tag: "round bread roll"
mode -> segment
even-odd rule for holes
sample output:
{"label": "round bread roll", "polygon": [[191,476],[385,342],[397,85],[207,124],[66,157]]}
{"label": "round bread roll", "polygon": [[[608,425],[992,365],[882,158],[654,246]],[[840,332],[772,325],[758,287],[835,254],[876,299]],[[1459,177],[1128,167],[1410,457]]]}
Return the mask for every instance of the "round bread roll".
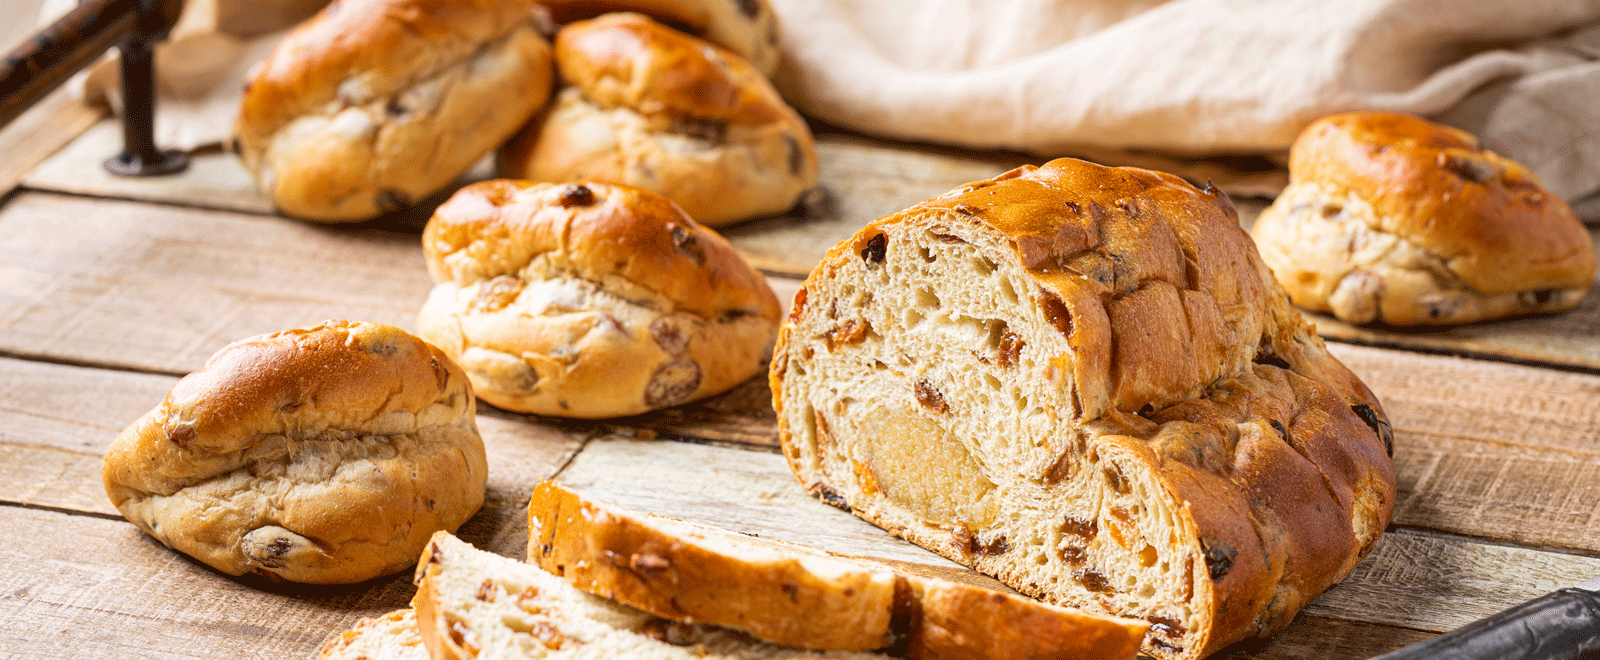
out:
{"label": "round bread roll", "polygon": [[1252,231],[1262,256],[1296,304],[1357,324],[1378,323],[1396,326],[1454,325],[1511,316],[1565,311],[1577,305],[1590,287],[1597,267],[1591,235],[1559,196],[1548,192],[1526,167],[1481,148],[1471,134],[1408,115],[1384,113],[1354,113],[1330,116],[1309,126],[1292,146],[1289,187],[1260,217]]}
{"label": "round bread roll", "polygon": [[733,54],[659,24],[640,14],[610,14],[567,26],[556,36],[556,63],[566,86],[551,107],[503,149],[499,163],[502,176],[548,182],[602,181],[639,187],[668,197],[698,222],[711,226],[787,211],[816,180],[815,144],[807,126],[759,73]]}
{"label": "round bread roll", "polygon": [[474,421],[475,401],[466,375],[444,353],[399,329],[379,324],[329,321],[320,325],[239,340],[222,349],[200,370],[180,380],[160,404],[119,435],[106,454],[102,473],[108,497],[126,518],[159,541],[230,575],[257,573],[275,580],[323,584],[353,583],[400,571],[415,563],[432,532],[456,529],[482,505],[486,480],[485,452]]}
{"label": "round bread roll", "polygon": [[403,208],[446,187],[480,158],[504,142],[548,100],[553,74],[549,44],[543,35],[550,25],[547,13],[531,0],[338,0],[284,38],[247,86],[235,131],[239,155],[260,189],[284,214],[325,222],[359,221]]}
{"label": "round bread roll", "polygon": [[507,410],[576,418],[603,418],[640,413],[718,394],[762,372],[771,350],[781,312],[777,300],[764,278],[743,261],[720,235],[697,224],[666,199],[646,191],[604,184],[541,184],[497,179],[465,187],[440,208],[424,230],[423,245],[435,286],[419,316],[420,334],[463,364],[481,399]]}
{"label": "round bread roll", "polygon": [[638,12],[722,47],[742,57],[768,78],[775,73],[780,59],[776,16],[766,0],[542,0],[542,4],[549,8],[556,22],[567,23],[615,12]]}

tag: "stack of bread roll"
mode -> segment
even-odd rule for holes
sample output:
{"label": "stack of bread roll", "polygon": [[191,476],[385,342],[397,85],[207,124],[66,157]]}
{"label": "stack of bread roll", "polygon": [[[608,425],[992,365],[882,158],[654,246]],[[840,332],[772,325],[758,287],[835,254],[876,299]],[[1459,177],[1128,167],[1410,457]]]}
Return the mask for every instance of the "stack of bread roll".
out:
{"label": "stack of bread roll", "polygon": [[446,190],[478,161],[501,146],[500,169],[504,176],[554,183],[603,182],[635,186],[668,197],[698,221],[712,226],[788,210],[816,180],[816,157],[808,127],[764,78],[778,63],[773,13],[762,0],[655,0],[537,3],[530,0],[337,0],[286,37],[249,82],[235,130],[237,151],[262,192],[285,214],[319,222],[356,222],[410,207]]}

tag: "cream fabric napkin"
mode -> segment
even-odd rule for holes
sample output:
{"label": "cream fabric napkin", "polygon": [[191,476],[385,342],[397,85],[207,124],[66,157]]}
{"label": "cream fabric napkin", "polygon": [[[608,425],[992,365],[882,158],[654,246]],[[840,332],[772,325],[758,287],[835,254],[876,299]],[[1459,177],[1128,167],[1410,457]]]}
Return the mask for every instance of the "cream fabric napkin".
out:
{"label": "cream fabric napkin", "polygon": [[1306,124],[1325,114],[1356,109],[1395,110],[1437,117],[1479,133],[1486,145],[1529,166],[1555,191],[1575,201],[1600,189],[1600,0],[771,0],[780,15],[786,63],[778,79],[783,92],[803,113],[868,134],[972,147],[1013,149],[1049,155],[1106,147],[1190,155],[1282,152]]}

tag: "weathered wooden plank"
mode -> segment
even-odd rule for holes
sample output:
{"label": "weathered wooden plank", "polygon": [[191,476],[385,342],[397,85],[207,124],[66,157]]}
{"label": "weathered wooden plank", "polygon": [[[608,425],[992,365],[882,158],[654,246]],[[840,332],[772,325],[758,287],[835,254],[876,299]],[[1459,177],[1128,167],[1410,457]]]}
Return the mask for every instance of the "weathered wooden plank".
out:
{"label": "weathered wooden plank", "polygon": [[[971,181],[988,178],[1026,162],[1019,155],[955,156],[930,148],[916,148],[838,134],[818,135],[819,185],[806,201],[784,216],[753,221],[723,229],[725,234],[758,266],[775,273],[803,277],[827,249],[871,219],[888,214]],[[254,183],[233,154],[217,150],[204,150],[194,154],[189,171],[175,176],[143,179],[120,178],[104,173],[98,165],[121,145],[116,123],[108,120],[92,128],[26,176],[24,184],[30,188],[100,197],[113,197],[260,214],[273,214],[272,204],[255,189]],[[492,169],[479,165],[462,179],[468,181],[492,177]]]}
{"label": "weathered wooden plank", "polygon": [[[0,508],[0,526],[29,532],[0,535],[0,550],[7,558],[6,570],[0,571],[0,646],[7,657],[90,658],[309,658],[322,641],[360,619],[406,605],[415,591],[406,573],[347,587],[321,587],[232,579],[166,548],[123,521],[6,506]],[[461,535],[482,546],[486,539],[472,531],[470,522]]]}
{"label": "weathered wooden plank", "polygon": [[1401,530],[1385,534],[1371,553],[1343,583],[1330,590],[1306,609],[1307,614],[1350,621],[1359,621],[1436,632],[1452,630],[1505,609],[1600,574],[1600,558],[1483,543],[1457,537]]}
{"label": "weathered wooden plank", "polygon": [[[25,192],[0,210],[0,329],[0,352],[126,368],[183,373],[199,368],[210,354],[233,339],[339,318],[369,320],[413,329],[416,314],[431,287],[417,233],[396,228],[319,226],[281,218]],[[787,306],[799,282],[775,281],[780,300]]]}
{"label": "weathered wooden plank", "polygon": [[0,329],[0,352],[129,368],[184,373],[198,368],[212,352],[233,339],[340,318],[375,321],[409,328],[431,285],[416,236],[392,231],[322,227],[284,219],[25,192],[0,211]]}
{"label": "weathered wooden plank", "polygon": [[0,471],[0,502],[45,506],[108,515],[119,515],[105,495],[100,481],[101,460],[106,448],[120,431],[159,402],[176,379],[166,376],[73,367],[0,358],[0,463],[7,467]]}
{"label": "weathered wooden plank", "polygon": [[[782,457],[773,453],[678,443],[607,438],[591,441],[557,480],[592,497],[634,509],[698,521],[742,532],[804,544],[833,552],[950,569],[954,563],[898,539],[880,529],[812,498],[795,482]],[[1342,584],[1328,591],[1306,611],[1311,616],[1395,626],[1430,632],[1443,632],[1553,590],[1571,585],[1600,572],[1600,558],[1487,544],[1458,537],[1400,531],[1384,535],[1375,549]]]}
{"label": "weathered wooden plank", "polygon": [[[103,108],[89,106],[78,99],[68,90],[62,89],[47,96],[0,131],[0,154],[6,154],[0,161],[0,195],[11,191],[27,173],[60,149],[74,137],[99,122],[107,114]],[[119,151],[114,150],[101,156],[102,161],[115,155]]]}
{"label": "weathered wooden plank", "polygon": [[1395,466],[1399,495],[1394,518],[1396,523],[1474,536],[1497,538],[1523,545],[1562,547],[1600,553],[1600,376],[1486,361],[1410,353],[1334,343],[1329,348],[1380,396],[1395,428]]}
{"label": "weathered wooden plank", "polygon": [[[120,431],[158,403],[177,379],[171,376],[144,374],[0,358],[0,463],[8,467],[0,473],[0,502],[39,506],[110,516],[120,515],[107,501],[100,481],[101,456]],[[521,418],[493,414],[479,414],[478,425],[484,440],[489,468],[487,505],[516,511],[509,520],[521,530],[525,524],[522,513],[535,483],[556,473],[578,450],[592,430],[537,424]]]}
{"label": "weathered wooden plank", "polygon": [[1433,633],[1367,623],[1329,619],[1301,614],[1286,630],[1266,639],[1248,640],[1225,648],[1210,656],[1210,660],[1318,660],[1365,659],[1420,642],[1432,637]]}
{"label": "weathered wooden plank", "polygon": [[122,198],[259,214],[272,214],[274,210],[271,202],[257,192],[254,182],[233,154],[214,148],[197,150],[191,154],[189,168],[182,173],[158,177],[131,178],[113,175],[97,165],[119,151],[122,139],[120,124],[113,118],[94,125],[24,177],[22,183],[29,188],[100,197]]}
{"label": "weathered wooden plank", "polygon": [[13,507],[0,507],[0,525],[30,533],[0,535],[0,549],[9,559],[0,576],[0,643],[14,657],[95,658],[255,658],[308,657],[321,641],[360,618],[405,605],[414,591],[404,574],[351,587],[321,588],[284,585],[260,589],[212,570],[162,546],[126,522]]}

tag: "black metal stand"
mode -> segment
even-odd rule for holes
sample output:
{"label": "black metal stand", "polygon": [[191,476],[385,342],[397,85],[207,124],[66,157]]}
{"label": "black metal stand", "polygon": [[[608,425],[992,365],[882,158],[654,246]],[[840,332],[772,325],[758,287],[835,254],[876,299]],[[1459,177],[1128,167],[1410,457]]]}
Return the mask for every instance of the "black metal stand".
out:
{"label": "black metal stand", "polygon": [[124,147],[121,153],[105,162],[104,167],[114,174],[133,177],[156,176],[181,172],[188,167],[187,153],[175,150],[161,151],[154,142],[155,106],[154,47],[167,36],[171,26],[162,18],[160,0],[140,0],[137,7],[138,19],[137,26],[120,48]]}

